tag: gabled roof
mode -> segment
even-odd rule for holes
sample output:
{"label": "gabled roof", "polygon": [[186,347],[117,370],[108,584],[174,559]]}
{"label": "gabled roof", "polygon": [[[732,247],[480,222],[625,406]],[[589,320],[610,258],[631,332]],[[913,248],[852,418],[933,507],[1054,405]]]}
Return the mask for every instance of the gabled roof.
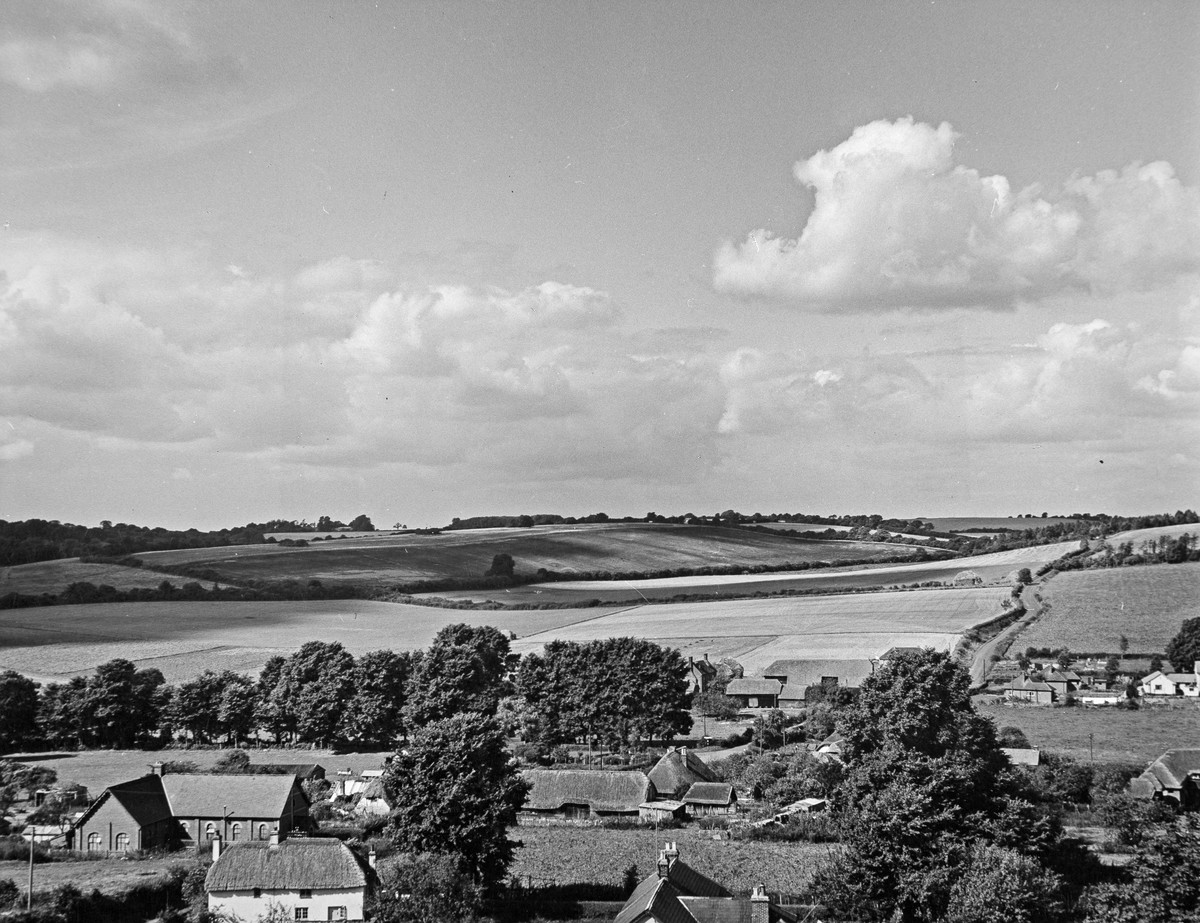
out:
{"label": "gabled roof", "polygon": [[647,776],[641,772],[628,772],[605,770],[523,770],[521,775],[531,786],[524,805],[528,810],[558,810],[567,805],[587,805],[591,810],[601,812],[617,811],[636,812],[640,804],[653,800],[653,789]]}
{"label": "gabled roof", "polygon": [[388,800],[387,794],[382,779],[374,779],[366,787],[361,796],[362,800],[379,799],[386,801]]}
{"label": "gabled roof", "polygon": [[790,686],[806,687],[812,685],[819,685],[825,677],[835,677],[839,686],[847,688],[857,688],[865,678],[873,673],[870,659],[787,659],[775,661],[762,671],[764,677],[784,677],[783,683]]}
{"label": "gabled roof", "polygon": [[287,839],[275,846],[259,842],[234,843],[226,849],[208,871],[204,887],[209,891],[245,890],[254,888],[291,890],[306,889],[353,889],[366,887],[366,874],[351,850],[338,840],[330,838]]}
{"label": "gabled roof", "polygon": [[1041,692],[1054,692],[1053,688],[1047,683],[1034,681],[1022,676],[1013,679],[1009,685],[1005,689],[1007,690]]}
{"label": "gabled roof", "polygon": [[[676,859],[670,865],[665,877],[660,877],[657,870],[640,883],[616,917],[614,923],[630,923],[652,919],[658,923],[751,923],[756,902],[746,898],[734,898],[727,889]],[[794,921],[794,916],[771,904],[768,911],[769,921]]]}
{"label": "gabled roof", "polygon": [[726,806],[736,801],[733,785],[729,783],[713,782],[696,782],[688,789],[683,799],[686,803],[693,804],[713,805]]}
{"label": "gabled roof", "polygon": [[718,778],[711,769],[691,751],[686,748],[670,748],[649,772],[648,777],[658,794],[665,796],[681,794],[696,782],[714,782]]}
{"label": "gabled roof", "polygon": [[807,687],[795,684],[785,684],[780,691],[779,696],[779,701],[797,701],[802,702],[806,701]]}
{"label": "gabled roof", "polygon": [[726,688],[726,695],[749,695],[753,696],[764,695],[778,695],[783,685],[776,680],[745,678],[731,680]]}
{"label": "gabled roof", "polygon": [[294,788],[302,793],[293,774],[168,774],[160,777],[172,814],[178,817],[276,818],[284,814]]}
{"label": "gabled roof", "polygon": [[1147,773],[1153,775],[1163,788],[1174,790],[1181,789],[1186,779],[1192,774],[1200,774],[1200,748],[1175,748],[1167,751],[1151,764],[1143,775]]}
{"label": "gabled roof", "polygon": [[1076,683],[1080,682],[1080,678],[1078,674],[1068,670],[1064,671],[1054,670],[1043,674],[1046,682],[1071,682]]}
{"label": "gabled roof", "polygon": [[111,799],[120,805],[140,828],[171,818],[172,814],[168,800],[163,789],[162,778],[156,775],[148,775],[109,787],[101,795],[80,817],[75,823],[76,828],[92,817],[102,805]]}

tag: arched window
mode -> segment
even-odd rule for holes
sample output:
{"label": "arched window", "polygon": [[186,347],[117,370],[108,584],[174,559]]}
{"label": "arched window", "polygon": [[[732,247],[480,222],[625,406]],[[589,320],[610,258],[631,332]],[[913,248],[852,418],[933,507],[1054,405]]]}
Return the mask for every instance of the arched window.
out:
{"label": "arched window", "polygon": [[88,852],[97,852],[101,850],[102,846],[102,835],[96,831],[88,835],[87,846]]}
{"label": "arched window", "polygon": [[258,828],[258,837],[260,840],[264,840],[268,839],[268,832],[267,824],[261,823]]}
{"label": "arched window", "polygon": [[236,841],[240,839],[242,825],[239,823],[235,823],[231,825],[230,836],[231,841]]}
{"label": "arched window", "polygon": [[212,822],[206,823],[205,834],[206,839],[210,841],[216,837],[216,831],[215,826]]}
{"label": "arched window", "polygon": [[118,833],[115,839],[115,847],[117,851],[124,852],[129,850],[129,836],[125,833]]}

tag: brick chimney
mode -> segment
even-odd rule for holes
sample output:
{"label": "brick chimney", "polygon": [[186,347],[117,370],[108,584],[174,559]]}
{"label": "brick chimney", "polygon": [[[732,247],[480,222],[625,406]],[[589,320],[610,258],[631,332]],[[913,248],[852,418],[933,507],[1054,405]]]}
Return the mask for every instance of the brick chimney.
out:
{"label": "brick chimney", "polygon": [[280,845],[281,837],[278,831],[275,831],[270,834],[269,841],[269,847],[276,848]]}
{"label": "brick chimney", "polygon": [[751,907],[750,923],[769,923],[770,909],[770,901],[764,887],[760,885],[754,888],[750,897]]}
{"label": "brick chimney", "polygon": [[679,855],[677,843],[673,842],[664,843],[664,848],[661,852],[657,864],[658,874],[659,878],[666,878]]}
{"label": "brick chimney", "polygon": [[373,870],[377,868],[377,856],[375,848],[373,846],[368,853],[368,865]]}
{"label": "brick chimney", "polygon": [[212,854],[212,859],[214,863],[219,859],[222,851],[222,841],[219,835],[211,840]]}
{"label": "brick chimney", "polygon": [[155,761],[151,766],[153,775],[160,776],[164,775],[164,765],[162,761]]}

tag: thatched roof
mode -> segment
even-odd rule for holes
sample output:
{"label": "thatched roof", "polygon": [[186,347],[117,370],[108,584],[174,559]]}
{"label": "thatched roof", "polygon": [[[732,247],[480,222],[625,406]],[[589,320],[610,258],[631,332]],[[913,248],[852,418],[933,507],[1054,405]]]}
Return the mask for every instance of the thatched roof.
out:
{"label": "thatched roof", "polygon": [[205,886],[208,891],[250,890],[254,888],[294,890],[352,889],[366,887],[366,874],[351,850],[338,840],[329,838],[286,839],[276,846],[258,842],[242,842],[229,846],[207,872]]}
{"label": "thatched roof", "polygon": [[781,690],[782,684],[775,680],[744,678],[731,680],[726,687],[726,695],[732,696],[743,695],[757,696],[768,695],[778,695]]}
{"label": "thatched roof", "polygon": [[387,795],[385,787],[382,780],[377,778],[371,781],[361,795],[362,800],[377,799],[387,800]]}
{"label": "thatched roof", "polygon": [[713,782],[697,782],[690,787],[684,797],[684,801],[689,804],[724,806],[730,805],[736,801],[736,796],[733,785],[729,783]]}
{"label": "thatched roof", "polygon": [[1156,760],[1137,778],[1130,783],[1130,792],[1136,796],[1148,797],[1155,793],[1166,791],[1176,792],[1182,789],[1189,776],[1200,776],[1200,748],[1175,748],[1167,751]]}
{"label": "thatched roof", "polygon": [[[818,685],[828,678],[835,680],[842,688],[858,688],[863,680],[872,673],[872,663],[865,659],[844,659],[840,660],[820,659],[789,659],[775,661],[763,671],[763,676],[779,680],[789,687],[797,687],[801,690],[811,685]],[[795,696],[802,699],[803,695]]]}
{"label": "thatched roof", "polygon": [[160,778],[173,815],[182,817],[278,818],[285,810],[294,788],[301,792],[294,775],[288,774],[168,774]]}
{"label": "thatched roof", "polygon": [[640,804],[653,800],[654,791],[648,778],[644,773],[600,770],[524,770],[521,775],[531,786],[524,805],[525,810],[557,811],[567,805],[585,805],[595,812],[637,812]]}
{"label": "thatched roof", "polygon": [[710,768],[691,751],[686,748],[670,748],[649,772],[649,779],[658,794],[663,797],[680,796],[692,785],[697,782],[715,782],[717,778]]}

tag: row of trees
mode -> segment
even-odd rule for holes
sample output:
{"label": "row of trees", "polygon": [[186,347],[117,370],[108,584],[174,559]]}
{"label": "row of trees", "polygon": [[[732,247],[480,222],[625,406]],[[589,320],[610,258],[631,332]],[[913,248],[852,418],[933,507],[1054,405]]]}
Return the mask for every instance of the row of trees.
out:
{"label": "row of trees", "polygon": [[510,638],[495,628],[458,624],[443,627],[427,650],[413,652],[375,651],[355,657],[336,642],[308,642],[291,655],[270,657],[256,680],[231,671],[206,671],[191,680],[171,685],[156,668],[139,670],[129,660],[119,659],[100,665],[91,676],[41,686],[11,670],[0,675],[0,750],[14,750],[41,744],[58,747],[128,747],[162,745],[176,739],[202,744],[233,745],[258,738],[284,743],[389,748],[416,728],[459,714],[503,715],[505,731],[523,725],[530,739],[550,745],[580,739],[595,739],[612,746],[627,746],[641,738],[670,736],[687,728],[686,665],[678,653],[638,639],[617,639],[580,645],[555,641],[544,654],[526,657],[515,685],[510,681]]}

